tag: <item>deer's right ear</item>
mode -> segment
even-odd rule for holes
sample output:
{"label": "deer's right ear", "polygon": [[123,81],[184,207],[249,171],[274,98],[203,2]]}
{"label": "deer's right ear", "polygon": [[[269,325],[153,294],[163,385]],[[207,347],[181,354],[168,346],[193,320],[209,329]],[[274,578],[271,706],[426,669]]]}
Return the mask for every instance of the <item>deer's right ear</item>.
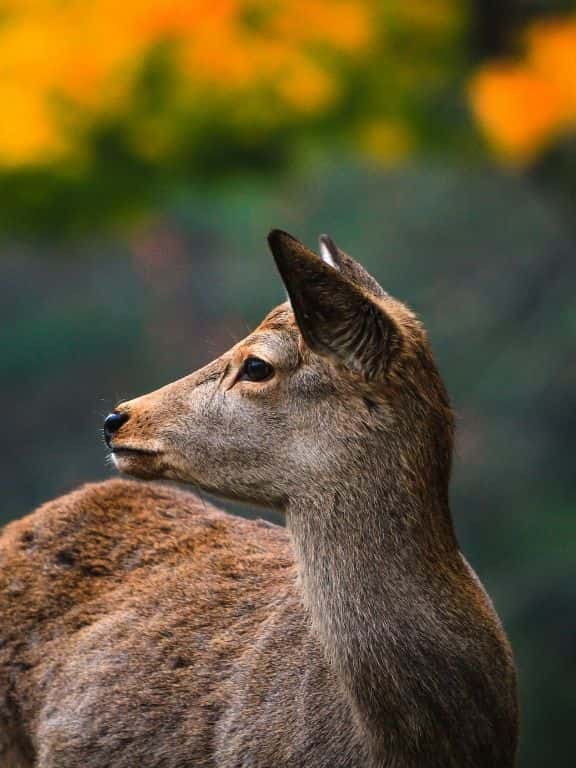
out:
{"label": "deer's right ear", "polygon": [[392,356],[401,345],[401,333],[396,323],[374,299],[359,286],[290,235],[280,230],[272,230],[267,238],[279,271],[287,290],[299,328],[308,347],[316,353],[327,357],[361,374],[368,380],[376,380],[385,376]]}

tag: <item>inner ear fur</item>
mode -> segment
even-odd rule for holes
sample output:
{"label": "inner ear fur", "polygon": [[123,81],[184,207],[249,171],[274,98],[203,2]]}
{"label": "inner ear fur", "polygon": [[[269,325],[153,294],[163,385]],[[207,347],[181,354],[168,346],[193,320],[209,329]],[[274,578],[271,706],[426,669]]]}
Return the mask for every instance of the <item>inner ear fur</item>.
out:
{"label": "inner ear fur", "polygon": [[280,230],[273,230],[267,238],[279,271],[289,295],[297,323],[307,346],[314,352],[329,358],[364,376],[368,380],[374,381],[385,377],[391,358],[401,345],[401,332],[394,319],[389,316],[377,298],[372,296],[354,281],[328,264],[292,236]]}

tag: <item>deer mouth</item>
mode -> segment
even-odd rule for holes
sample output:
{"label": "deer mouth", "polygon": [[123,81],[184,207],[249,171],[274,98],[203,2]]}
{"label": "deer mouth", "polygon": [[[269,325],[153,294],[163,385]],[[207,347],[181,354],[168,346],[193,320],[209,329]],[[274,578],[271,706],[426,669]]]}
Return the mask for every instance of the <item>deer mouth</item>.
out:
{"label": "deer mouth", "polygon": [[144,478],[149,478],[156,477],[161,474],[161,468],[159,460],[160,452],[155,450],[133,446],[113,446],[111,456],[112,461],[118,470],[124,473]]}
{"label": "deer mouth", "polygon": [[128,446],[112,446],[112,453],[117,456],[118,455],[124,455],[128,454],[139,455],[155,456],[159,455],[159,451],[143,448]]}

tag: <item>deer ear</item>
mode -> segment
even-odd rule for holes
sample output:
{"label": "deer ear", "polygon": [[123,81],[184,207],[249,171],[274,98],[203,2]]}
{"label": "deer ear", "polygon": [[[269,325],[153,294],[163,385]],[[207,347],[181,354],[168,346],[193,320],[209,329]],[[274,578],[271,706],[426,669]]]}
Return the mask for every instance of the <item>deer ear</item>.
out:
{"label": "deer ear", "polygon": [[367,271],[364,267],[341,250],[339,248],[331,237],[323,233],[319,239],[320,252],[324,261],[330,263],[344,275],[371,294],[378,297],[383,297],[387,294],[378,283]]}
{"label": "deer ear", "polygon": [[368,380],[376,380],[385,376],[392,355],[401,343],[400,332],[396,324],[377,301],[361,287],[333,266],[308,249],[292,236],[280,230],[274,230],[269,234],[268,241],[279,271],[289,295],[296,320],[305,342],[313,352],[327,357],[361,374]]}
{"label": "deer ear", "polygon": [[340,269],[340,264],[339,257],[340,253],[339,250],[332,239],[326,235],[321,235],[319,239],[319,252],[323,261],[330,266],[336,269]]}

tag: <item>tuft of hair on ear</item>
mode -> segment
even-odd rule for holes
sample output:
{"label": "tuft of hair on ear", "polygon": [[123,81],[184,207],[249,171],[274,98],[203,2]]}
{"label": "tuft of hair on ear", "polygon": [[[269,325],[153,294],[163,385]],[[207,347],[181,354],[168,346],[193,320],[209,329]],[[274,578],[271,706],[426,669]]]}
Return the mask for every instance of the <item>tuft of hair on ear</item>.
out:
{"label": "tuft of hair on ear", "polygon": [[330,236],[324,234],[320,236],[320,244],[321,254],[327,254],[334,266],[342,272],[347,277],[376,297],[385,297],[387,294],[379,284],[375,278],[370,275],[364,267],[339,248]]}
{"label": "tuft of hair on ear", "polygon": [[336,269],[340,269],[339,260],[339,254],[337,246],[331,238],[325,234],[319,236],[319,251],[323,261],[330,266]]}
{"label": "tuft of hair on ear", "polygon": [[401,333],[396,323],[375,298],[354,281],[325,261],[290,235],[280,230],[273,230],[268,237],[269,244],[289,296],[298,326],[305,342],[312,351],[363,375],[366,380],[373,381],[385,377],[391,360],[401,343]]}

